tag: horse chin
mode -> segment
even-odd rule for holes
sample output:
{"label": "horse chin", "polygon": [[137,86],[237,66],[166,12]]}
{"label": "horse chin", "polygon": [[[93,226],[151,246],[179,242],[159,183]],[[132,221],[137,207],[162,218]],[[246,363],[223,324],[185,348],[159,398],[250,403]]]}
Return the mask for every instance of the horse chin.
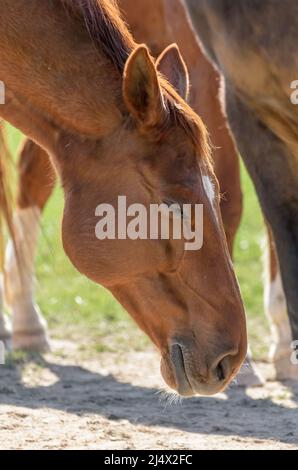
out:
{"label": "horse chin", "polygon": [[180,396],[189,397],[195,395],[189,380],[185,369],[183,357],[181,349],[178,345],[174,345],[178,347],[171,351],[172,352],[164,354],[161,360],[161,373],[166,383],[169,387],[177,392]]}

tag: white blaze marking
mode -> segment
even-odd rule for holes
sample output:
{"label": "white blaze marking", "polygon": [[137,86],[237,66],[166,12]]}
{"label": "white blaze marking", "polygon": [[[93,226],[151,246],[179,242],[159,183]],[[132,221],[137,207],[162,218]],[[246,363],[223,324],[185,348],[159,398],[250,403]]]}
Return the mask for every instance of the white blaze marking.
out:
{"label": "white blaze marking", "polygon": [[211,179],[208,175],[204,175],[202,176],[203,186],[205,191],[212,208],[217,221],[218,221],[218,217],[215,201],[216,203],[216,198],[215,189],[213,183]]}
{"label": "white blaze marking", "polygon": [[209,176],[205,175],[202,176],[203,184],[204,188],[208,198],[212,206],[214,205],[215,197],[215,192],[213,184]]}

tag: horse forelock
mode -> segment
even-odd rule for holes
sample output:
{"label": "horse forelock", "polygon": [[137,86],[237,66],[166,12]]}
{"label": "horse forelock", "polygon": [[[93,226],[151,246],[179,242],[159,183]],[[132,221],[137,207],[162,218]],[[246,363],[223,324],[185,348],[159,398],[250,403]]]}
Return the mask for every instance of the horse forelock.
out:
{"label": "horse forelock", "polygon": [[212,148],[208,131],[201,118],[196,113],[180,96],[167,81],[161,78],[161,86],[166,99],[166,104],[170,119],[168,120],[169,124],[169,128],[173,123],[182,128],[185,134],[193,144],[195,151],[199,159],[204,160],[207,166],[213,166],[212,157]]}

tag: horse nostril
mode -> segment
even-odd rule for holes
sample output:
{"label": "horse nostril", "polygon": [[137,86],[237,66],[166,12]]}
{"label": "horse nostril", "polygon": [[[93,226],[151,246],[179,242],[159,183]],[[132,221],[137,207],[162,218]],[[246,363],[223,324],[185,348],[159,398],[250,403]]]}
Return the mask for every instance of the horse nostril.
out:
{"label": "horse nostril", "polygon": [[217,377],[219,381],[223,381],[225,378],[225,374],[224,369],[222,363],[223,362],[220,362],[217,367],[216,370]]}
{"label": "horse nostril", "polygon": [[216,366],[214,370],[214,374],[216,378],[219,382],[221,382],[225,381],[228,376],[230,375],[231,367],[231,355],[229,354],[220,360]]}

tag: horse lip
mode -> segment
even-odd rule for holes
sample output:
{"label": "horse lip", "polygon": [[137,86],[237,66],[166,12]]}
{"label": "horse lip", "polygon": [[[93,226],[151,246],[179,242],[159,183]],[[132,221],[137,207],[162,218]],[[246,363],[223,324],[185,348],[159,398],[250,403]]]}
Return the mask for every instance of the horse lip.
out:
{"label": "horse lip", "polygon": [[171,345],[170,352],[170,357],[173,367],[177,389],[178,393],[183,396],[189,396],[194,394],[191,384],[188,378],[183,355],[183,350],[180,344],[176,343]]}

